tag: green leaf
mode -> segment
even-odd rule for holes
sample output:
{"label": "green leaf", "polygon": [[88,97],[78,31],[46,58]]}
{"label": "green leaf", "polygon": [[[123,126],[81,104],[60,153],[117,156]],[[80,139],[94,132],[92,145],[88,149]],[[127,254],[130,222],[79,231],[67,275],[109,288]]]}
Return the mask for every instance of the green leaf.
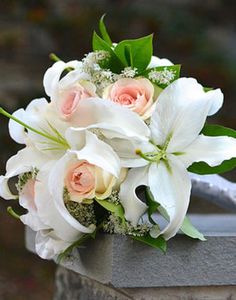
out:
{"label": "green leaf", "polygon": [[149,35],[142,38],[122,41],[115,47],[114,51],[117,56],[123,64],[125,67],[129,66],[137,68],[139,73],[140,73],[145,70],[148,65],[150,62],[152,56],[153,50],[152,41],[153,35]]}
{"label": "green leaf", "polygon": [[[154,220],[151,217],[152,214],[158,211],[167,221],[169,221],[169,217],[167,212],[166,211],[160,204],[155,201],[151,192],[149,188],[147,186],[146,191],[146,200],[148,207],[148,214],[149,220],[152,224],[156,224]],[[204,241],[206,240],[202,234],[192,225],[188,217],[186,216],[180,229],[184,234],[190,237]]]}
{"label": "green leaf", "polygon": [[148,205],[148,211],[147,209],[148,216],[150,223],[155,224],[157,223],[153,220],[152,215],[152,214],[157,212],[158,208],[160,205],[159,203],[155,201],[153,196],[151,192],[149,187],[147,187],[145,191],[146,201],[147,207]]}
{"label": "green leaf", "polygon": [[117,204],[119,205],[110,202],[106,200],[100,200],[96,198],[95,197],[95,201],[99,204],[104,208],[112,213],[114,213],[114,215],[122,219],[123,220],[125,219],[124,214],[124,210],[121,204]]}
{"label": "green leaf", "polygon": [[213,90],[213,88],[209,87],[203,87],[204,91],[207,92]]}
{"label": "green leaf", "polygon": [[201,233],[193,226],[188,217],[185,217],[185,218],[180,230],[186,235],[192,238],[201,240],[202,241],[206,241],[206,240],[202,233]]}
{"label": "green leaf", "polygon": [[[194,173],[202,175],[209,174],[218,174],[230,171],[236,167],[236,152],[235,154],[235,158],[229,159],[231,160],[226,160],[223,162],[218,166],[212,167],[207,164],[208,163],[202,162],[197,162],[192,164],[188,169],[188,171]],[[218,125],[212,125],[206,124],[201,133],[207,136],[227,136],[236,138],[236,131],[232,129],[228,128]]]}
{"label": "green leaf", "polygon": [[105,69],[109,69],[113,72],[116,73],[120,73],[122,69],[123,71],[124,66],[120,60],[116,55],[110,45],[99,36],[98,35],[95,31],[93,34],[92,44],[93,50],[94,51],[99,51],[101,50],[109,52],[110,56],[111,57],[107,60],[106,60],[105,64],[101,65],[101,67]]}
{"label": "green leaf", "polygon": [[110,46],[112,46],[112,42],[110,37],[107,31],[106,27],[104,23],[104,21],[105,13],[101,18],[99,22],[99,29],[102,37],[105,42]]}
{"label": "green leaf", "polygon": [[203,128],[201,133],[208,136],[228,136],[236,138],[236,130],[234,130],[230,128],[225,127],[220,125],[206,124]]}
{"label": "green leaf", "polygon": [[[180,75],[181,65],[177,64],[179,65],[166,66],[162,66],[149,69],[146,70],[141,74],[150,80],[155,84],[162,89],[166,88],[168,85],[180,77]],[[150,73],[154,73],[155,72],[160,72],[161,75],[162,73],[162,78],[166,78],[166,74],[167,76],[170,71],[173,75],[173,78],[168,81],[168,83],[162,83],[162,81],[157,81],[151,78]]]}
{"label": "green leaf", "polygon": [[152,238],[149,234],[146,236],[139,237],[137,236],[132,236],[133,239],[146,244],[155,248],[159,249],[164,253],[166,252],[167,248],[167,243],[163,236],[160,236],[156,238]]}

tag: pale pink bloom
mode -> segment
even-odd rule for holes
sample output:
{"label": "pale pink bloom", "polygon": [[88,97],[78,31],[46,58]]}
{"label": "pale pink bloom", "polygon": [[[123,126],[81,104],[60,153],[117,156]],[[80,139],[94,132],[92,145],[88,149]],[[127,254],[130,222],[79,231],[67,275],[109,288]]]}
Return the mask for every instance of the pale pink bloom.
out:
{"label": "pale pink bloom", "polygon": [[150,117],[152,111],[152,107],[154,103],[154,87],[148,79],[144,78],[139,78],[135,79],[129,78],[120,79],[106,88],[103,95],[103,99],[107,99],[126,107],[130,109],[140,115],[144,120]]}
{"label": "pale pink bloom", "polygon": [[95,92],[96,88],[92,83],[85,81],[81,81],[68,88],[59,90],[57,94],[54,98],[55,98],[55,102],[60,115],[64,120],[69,121],[70,121],[75,114],[76,111],[81,100],[97,96]]}
{"label": "pale pink bloom", "polygon": [[81,161],[72,165],[67,172],[67,174],[65,180],[65,184],[70,194],[76,196],[76,195],[81,198],[90,198],[91,195],[95,189],[95,175],[94,177],[95,170],[95,166],[85,161]]}

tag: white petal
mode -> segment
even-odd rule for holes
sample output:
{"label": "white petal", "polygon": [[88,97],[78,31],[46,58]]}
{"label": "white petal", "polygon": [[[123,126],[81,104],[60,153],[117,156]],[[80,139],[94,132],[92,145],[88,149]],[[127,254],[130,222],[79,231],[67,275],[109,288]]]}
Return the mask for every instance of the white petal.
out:
{"label": "white petal", "polygon": [[2,176],[1,174],[0,179],[0,197],[1,197],[6,200],[10,200],[17,199],[18,197],[18,195],[16,195],[12,194],[12,193],[9,188],[8,182],[9,178],[5,176]]}
{"label": "white petal", "polygon": [[81,100],[78,108],[78,112],[76,116],[77,122],[77,126],[82,127],[87,127],[91,125],[97,125],[98,128],[105,128],[110,129],[124,135],[128,137],[138,137],[142,138],[150,136],[150,132],[148,127],[138,115],[127,108],[121,106],[110,101],[98,98],[91,98],[88,100]]}
{"label": "white petal", "polygon": [[208,113],[208,116],[210,116],[216,113],[221,108],[223,104],[224,96],[221,90],[219,89],[215,89],[217,90],[208,91],[207,94],[209,97],[210,99],[210,96],[212,100],[211,103],[211,107]]}
{"label": "white petal", "polygon": [[236,156],[236,139],[231,137],[223,136],[211,137],[209,136],[199,135],[195,141],[184,150],[184,154],[179,156],[179,157],[186,167],[190,166],[194,162],[198,162],[202,161],[206,163],[211,166],[216,166],[221,164],[224,160],[228,160]]}
{"label": "white petal", "polygon": [[25,147],[25,148],[17,152],[17,154],[11,157],[7,162],[6,167],[6,171],[7,171],[5,176],[8,178],[18,175],[22,173],[30,171],[34,168],[38,168],[38,169],[47,161],[47,157],[36,149],[37,148],[31,147]]}
{"label": "white petal", "polygon": [[33,168],[39,168],[47,161],[47,157],[45,156],[36,149],[33,147],[27,147],[17,152],[17,154],[13,156],[7,161],[6,168],[6,172],[5,176],[0,176],[0,196],[6,200],[15,199],[19,197],[17,195],[13,195],[10,190],[8,185],[8,181],[9,179],[22,173],[28,172],[33,170]]}
{"label": "white petal", "polygon": [[[56,131],[63,137],[66,129],[69,126],[58,117],[57,116],[56,109],[53,103],[48,103],[46,99],[42,98],[40,99],[36,99],[31,102],[26,109],[24,117],[24,122],[35,129],[57,138],[58,138]],[[28,132],[28,136],[30,140],[39,150],[44,152],[48,156],[51,158],[61,157],[65,151],[65,147],[62,145],[48,138],[36,133],[29,130]]]}
{"label": "white petal", "polygon": [[[183,150],[187,146],[194,140],[196,139],[204,124],[207,116],[218,108],[220,104],[222,104],[222,93],[218,90],[205,93],[202,86],[193,78],[180,78],[167,87],[160,95],[157,102],[156,109],[152,115],[150,127],[152,132],[152,137],[157,145],[164,145],[168,137],[172,136],[169,143],[168,152],[174,152]],[[218,103],[218,107],[217,107],[216,103]]]}
{"label": "white petal", "polygon": [[[59,237],[65,240],[70,241],[76,240],[78,233],[91,233],[95,230],[95,225],[93,225],[86,227],[81,224],[74,218],[70,214],[66,208],[64,202],[63,198],[64,186],[64,179],[67,167],[72,162],[77,160],[76,156],[69,153],[67,153],[59,160],[55,164],[51,170],[48,181],[48,187],[52,196],[51,204],[49,204],[53,207],[53,213],[55,213],[55,218],[54,220],[50,217],[53,226],[51,226],[57,233]],[[44,208],[45,220],[47,219],[47,214],[50,213],[50,208],[48,213]],[[40,188],[43,192],[45,188],[43,185],[43,177],[42,179],[42,183]],[[44,198],[43,202],[47,201],[46,197],[41,197]],[[43,204],[40,203],[42,207]],[[39,204],[40,198],[38,202]]]}
{"label": "white petal", "polygon": [[75,83],[80,80],[89,80],[90,78],[90,76],[86,73],[81,72],[80,68],[70,72],[62,78],[59,82],[59,89],[65,89],[71,86]]}
{"label": "white petal", "polygon": [[58,238],[53,230],[41,230],[37,232],[35,242],[35,248],[37,253],[41,258],[46,259],[55,259],[56,256],[65,250],[69,247],[71,243]]}
{"label": "white petal", "polygon": [[37,213],[29,212],[28,213],[20,216],[20,219],[22,223],[28,226],[33,230],[36,231],[46,229],[50,228],[49,227],[43,223],[39,217],[38,217]]}
{"label": "white petal", "polygon": [[[25,129],[23,126],[16,122],[11,119],[9,121],[9,133],[12,139],[18,143],[21,144],[25,144],[25,143],[27,136]],[[12,114],[12,115],[22,121],[24,121],[25,112],[24,109],[19,109]]]}
{"label": "white petal", "polygon": [[129,171],[127,176],[124,182],[121,184],[119,196],[120,196],[121,202],[124,208],[125,212],[125,218],[129,221],[135,226],[138,222],[140,218],[145,212],[147,208],[146,204],[141,201],[137,196],[135,191],[137,187],[143,185],[147,185],[147,179],[148,167],[144,167],[142,168],[138,168],[132,169]]}
{"label": "white petal", "polygon": [[35,231],[37,231],[43,229],[48,229],[48,226],[43,223],[39,217],[37,213],[37,211],[34,200],[34,185],[35,181],[31,179],[26,182],[26,183],[22,189],[19,194],[19,204],[23,207],[29,211],[25,214],[20,216],[21,221],[26,225],[30,227]]}
{"label": "white petal", "polygon": [[57,61],[59,62],[54,63],[46,72],[43,79],[43,83],[45,90],[46,94],[49,96],[51,96],[58,83],[60,79],[61,75],[66,68],[69,67],[75,68],[79,66],[81,64],[77,61],[71,61],[67,63],[66,63],[62,61]]}
{"label": "white petal", "polygon": [[129,167],[127,168],[134,167],[140,167],[144,166],[148,164],[148,162],[135,153],[137,149],[140,149],[143,153],[147,152],[151,152],[155,150],[154,146],[148,142],[139,140],[131,139],[114,138],[112,139],[107,141],[118,155],[120,158],[122,168],[123,167]]}
{"label": "white petal", "polygon": [[170,222],[164,230],[159,233],[164,235],[165,239],[169,239],[175,235],[178,231],[182,224],[188,208],[190,197],[191,186],[191,182],[188,174],[185,168],[181,162],[177,161],[177,159],[171,156],[170,156],[168,161],[171,171],[167,168],[164,162],[162,161],[158,164],[151,164],[148,175],[148,184],[153,195],[155,200],[166,210],[170,218]]}
{"label": "white petal", "polygon": [[162,59],[155,56],[152,56],[151,61],[148,66],[147,68],[149,69],[152,68],[162,66],[170,66],[174,64],[168,59],[164,58],[162,58]]}
{"label": "white petal", "polygon": [[73,131],[77,131],[78,136],[77,139],[80,140],[81,138],[81,134],[85,136],[85,143],[84,147],[80,150],[70,150],[71,153],[75,153],[80,160],[86,160],[91,163],[105,170],[113,175],[118,178],[119,176],[121,166],[120,165],[120,161],[117,155],[109,145],[98,139],[96,135],[88,131],[82,131],[78,129],[74,128],[74,129],[70,128],[69,130]]}

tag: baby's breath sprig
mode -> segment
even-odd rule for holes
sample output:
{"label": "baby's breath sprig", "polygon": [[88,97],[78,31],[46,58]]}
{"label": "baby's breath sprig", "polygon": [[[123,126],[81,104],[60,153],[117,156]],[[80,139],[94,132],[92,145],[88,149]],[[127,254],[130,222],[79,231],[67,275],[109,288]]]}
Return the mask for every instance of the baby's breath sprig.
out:
{"label": "baby's breath sprig", "polygon": [[123,78],[134,78],[136,74],[137,75],[138,73],[138,69],[134,67],[135,68],[129,67],[125,67],[121,72],[121,73],[120,77]]}
{"label": "baby's breath sprig", "polygon": [[84,226],[87,227],[92,224],[96,224],[96,218],[94,208],[94,204],[87,204],[79,203],[71,201],[67,201],[65,204],[66,207],[69,213],[80,223]]}
{"label": "baby's breath sprig", "polygon": [[177,71],[171,70],[167,70],[169,69],[165,68],[161,71],[158,71],[154,70],[150,71],[148,75],[148,78],[155,83],[160,84],[170,84],[173,79],[175,78],[176,72]]}
{"label": "baby's breath sprig", "polygon": [[126,235],[139,236],[144,236],[150,231],[151,227],[149,224],[145,223],[139,224],[135,226],[134,226],[129,222],[127,222],[123,223],[120,218],[114,215],[115,214],[110,214],[107,221],[104,222],[103,226],[103,230],[108,233],[113,234],[113,233],[118,234]]}

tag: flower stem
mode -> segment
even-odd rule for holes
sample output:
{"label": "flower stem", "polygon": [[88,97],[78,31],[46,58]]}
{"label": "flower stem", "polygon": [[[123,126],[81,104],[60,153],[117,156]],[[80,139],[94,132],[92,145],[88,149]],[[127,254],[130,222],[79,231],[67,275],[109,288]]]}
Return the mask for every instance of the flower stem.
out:
{"label": "flower stem", "polygon": [[9,206],[8,208],[7,206],[7,211],[10,215],[16,219],[20,219],[20,215],[15,212],[11,206]]}
{"label": "flower stem", "polygon": [[36,133],[36,134],[40,135],[57,143],[61,144],[66,147],[68,148],[69,146],[66,141],[60,140],[57,138],[51,135],[40,131],[28,125],[17,118],[6,111],[1,107],[0,108],[0,114],[1,114],[23,126],[25,128],[31,131]]}
{"label": "flower stem", "polygon": [[61,61],[61,60],[56,54],[52,53],[50,53],[49,57],[52,61],[57,62],[57,61]]}

